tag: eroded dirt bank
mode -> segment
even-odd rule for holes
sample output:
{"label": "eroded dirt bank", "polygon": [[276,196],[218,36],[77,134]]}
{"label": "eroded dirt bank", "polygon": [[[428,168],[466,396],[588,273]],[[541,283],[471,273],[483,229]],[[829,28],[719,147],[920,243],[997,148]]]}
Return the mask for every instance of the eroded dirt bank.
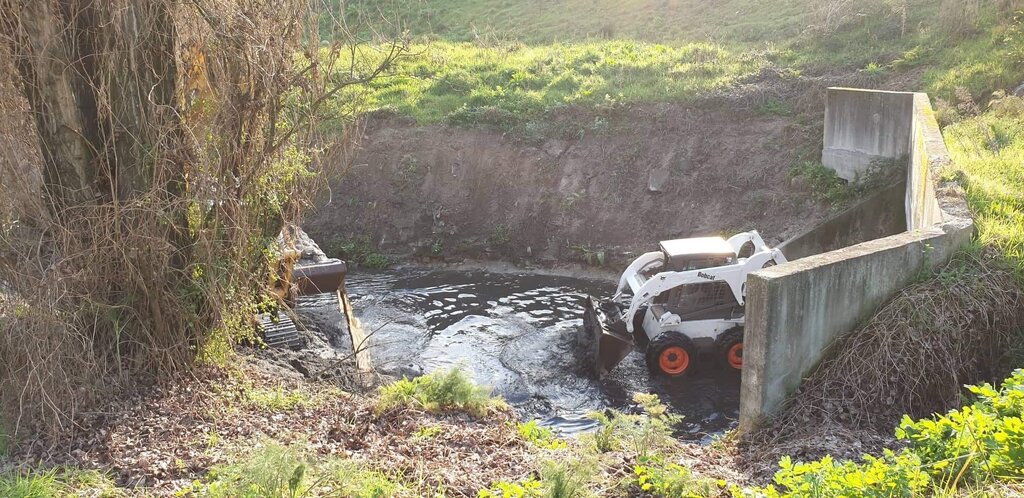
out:
{"label": "eroded dirt bank", "polygon": [[800,154],[810,152],[818,139],[815,126],[800,124],[794,118],[712,106],[698,107],[664,104],[594,112],[568,108],[547,123],[557,137],[536,142],[491,130],[457,128],[443,125],[419,126],[403,118],[377,116],[369,121],[359,154],[346,176],[332,180],[331,194],[308,220],[305,227],[330,252],[355,245],[399,256],[531,260],[546,263],[593,259],[602,251],[609,260],[629,252],[649,251],[659,239],[758,229],[771,243],[780,241],[827,216],[828,207],[812,200],[807,189],[789,175],[789,169]]}

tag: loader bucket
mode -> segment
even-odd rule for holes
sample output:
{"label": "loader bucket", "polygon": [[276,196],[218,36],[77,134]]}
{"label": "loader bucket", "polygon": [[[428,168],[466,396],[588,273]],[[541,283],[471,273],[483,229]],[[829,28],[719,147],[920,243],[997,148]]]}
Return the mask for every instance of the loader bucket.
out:
{"label": "loader bucket", "polygon": [[585,374],[600,378],[624,359],[632,349],[634,343],[632,335],[626,330],[626,325],[621,319],[620,306],[611,302],[599,302],[589,295],[586,300],[582,327],[577,336],[580,370]]}

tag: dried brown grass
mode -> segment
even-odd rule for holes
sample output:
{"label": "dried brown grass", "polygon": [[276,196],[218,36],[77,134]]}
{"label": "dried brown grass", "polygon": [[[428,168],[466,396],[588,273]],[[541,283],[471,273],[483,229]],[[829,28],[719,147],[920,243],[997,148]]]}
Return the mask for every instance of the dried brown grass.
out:
{"label": "dried brown grass", "polygon": [[962,386],[984,381],[997,382],[1004,378],[1024,330],[1024,291],[1012,273],[994,257],[962,254],[932,278],[906,288],[834,349],[831,357],[823,362],[769,425],[747,437],[750,448],[758,452],[770,447],[772,463],[785,454],[817,456],[853,451],[852,457],[891,439],[893,429],[904,413],[919,418],[960,405]]}
{"label": "dried brown grass", "polygon": [[76,412],[118,386],[149,379],[169,379],[186,372],[201,355],[221,355],[251,331],[251,317],[265,295],[270,245],[283,224],[298,221],[310,195],[320,186],[322,157],[342,158],[352,146],[319,132],[318,121],[326,105],[346,123],[355,111],[355,102],[337,101],[345,89],[377,76],[401,50],[399,44],[367,65],[354,55],[354,44],[320,43],[317,18],[306,1],[166,0],[112,0],[108,2],[58,2],[51,0],[0,0],[0,52],[9,55],[18,77],[0,83],[2,105],[18,125],[0,138],[28,152],[0,155],[0,177],[7,196],[0,209],[0,359],[0,416],[18,431],[67,429]]}

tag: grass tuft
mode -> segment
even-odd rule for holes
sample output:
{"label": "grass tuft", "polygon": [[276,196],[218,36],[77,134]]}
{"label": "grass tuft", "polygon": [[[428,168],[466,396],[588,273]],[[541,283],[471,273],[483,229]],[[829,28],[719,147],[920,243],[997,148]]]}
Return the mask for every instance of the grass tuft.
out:
{"label": "grass tuft", "polygon": [[288,498],[325,496],[341,496],[353,498],[384,498],[397,495],[405,488],[385,474],[368,468],[358,462],[331,457],[311,457],[303,444],[284,445],[273,441],[267,441],[236,456],[232,463],[214,467],[204,480],[198,481],[179,491],[178,495],[217,498],[255,497],[264,498]]}
{"label": "grass tuft", "polygon": [[23,473],[0,474],[0,496],[7,498],[45,498],[71,496],[85,496],[103,498],[116,498],[129,496],[124,490],[118,488],[110,476],[100,472],[60,467],[51,469],[40,470]]}
{"label": "grass tuft", "polygon": [[410,407],[422,409],[431,412],[460,411],[476,416],[483,416],[494,410],[504,410],[507,406],[503,399],[491,396],[491,389],[477,384],[461,369],[456,368],[446,371],[438,371],[412,379],[404,378],[380,389],[380,398],[377,404],[378,412],[403,407]]}

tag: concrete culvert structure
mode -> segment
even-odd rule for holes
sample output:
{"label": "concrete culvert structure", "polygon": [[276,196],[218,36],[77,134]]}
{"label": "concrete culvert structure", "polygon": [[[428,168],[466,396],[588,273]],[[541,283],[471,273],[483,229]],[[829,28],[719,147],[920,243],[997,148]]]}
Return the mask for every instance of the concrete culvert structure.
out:
{"label": "concrete culvert structure", "polygon": [[[827,92],[825,162],[837,169],[847,167],[845,176],[863,174],[869,162],[881,158],[900,160],[905,166],[907,180],[902,202],[890,204],[890,209],[904,212],[906,232],[857,243],[841,249],[803,258],[753,273],[747,281],[747,319],[740,419],[741,429],[750,430],[778,411],[784,401],[818,365],[834,342],[873,315],[880,306],[921,275],[943,265],[972,239],[973,225],[961,187],[939,174],[951,161],[926,94],[832,88]],[[835,238],[827,221],[822,226],[821,236]],[[803,237],[812,240],[817,233],[813,229]],[[878,208],[868,205],[862,213]],[[900,140],[891,143],[894,134]]]}

